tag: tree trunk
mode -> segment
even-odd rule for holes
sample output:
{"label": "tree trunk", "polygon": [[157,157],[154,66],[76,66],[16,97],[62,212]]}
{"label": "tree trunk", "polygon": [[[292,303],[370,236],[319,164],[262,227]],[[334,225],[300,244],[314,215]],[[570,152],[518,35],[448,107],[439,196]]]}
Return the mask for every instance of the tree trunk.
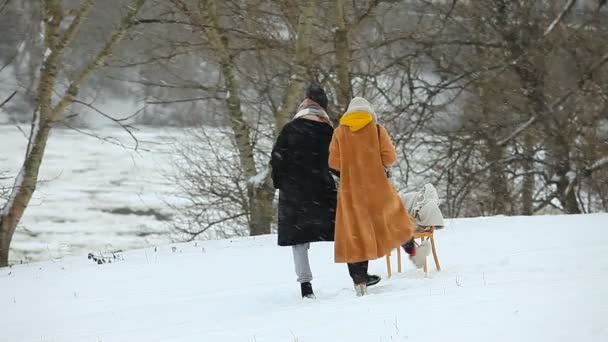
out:
{"label": "tree trunk", "polygon": [[577,199],[576,196],[574,189],[571,186],[567,191],[566,189],[565,197],[563,201],[564,203],[564,208],[567,214],[581,214],[582,212]]}
{"label": "tree trunk", "polygon": [[490,187],[492,191],[492,201],[490,204],[490,209],[492,214],[508,214],[509,212],[508,208],[511,201],[511,197],[504,174],[504,171],[501,163],[504,153],[504,148],[497,145],[495,141],[488,141],[489,148],[489,152],[487,157],[490,164]]}
{"label": "tree trunk", "polygon": [[81,70],[62,95],[56,106],[53,106],[53,98],[56,93],[55,85],[59,69],[63,65],[62,56],[64,51],[72,43],[82,24],[94,6],[95,0],[85,0],[76,12],[74,17],[67,27],[62,31],[64,11],[61,1],[48,0],[43,2],[43,11],[45,30],[45,46],[50,52],[44,61],[40,69],[40,79],[36,90],[37,102],[24,163],[16,179],[8,201],[0,212],[0,267],[8,265],[9,250],[13,235],[27,207],[36,188],[39,170],[41,165],[52,124],[63,119],[63,114],[73,102],[79,91],[79,87],[88,79],[92,72],[107,60],[116,44],[124,37],[134,18],[146,0],[133,0],[129,9],[118,28],[96,57]]}
{"label": "tree trunk", "polygon": [[243,171],[244,175],[248,180],[256,175],[256,168],[253,148],[250,140],[251,135],[250,128],[245,119],[241,108],[240,91],[240,87],[235,66],[234,55],[230,52],[228,44],[228,39],[224,34],[223,30],[220,25],[219,16],[217,10],[217,4],[215,0],[200,1],[201,20],[198,21],[203,25],[207,27],[206,32],[212,46],[218,55],[219,64],[224,78],[224,82],[228,92],[226,99],[226,103],[230,120],[230,125],[234,135],[239,155],[240,166]]}
{"label": "tree trunk", "polygon": [[[521,81],[528,107],[530,111],[530,115],[544,120],[545,116],[544,72],[544,61],[542,56],[535,59],[526,60],[514,65],[514,69]],[[529,127],[524,134],[523,139],[523,165],[524,177],[521,194],[522,198],[522,215],[534,215],[535,176],[534,152],[535,139]],[[517,48],[513,54],[517,56],[520,52]]]}
{"label": "tree trunk", "polygon": [[334,42],[336,53],[338,88],[338,104],[340,113],[343,113],[347,108],[352,96],[352,92],[350,72],[350,62],[351,56],[348,38],[348,29],[344,13],[344,7],[343,0],[335,0],[336,28]]}
{"label": "tree trunk", "polygon": [[[522,87],[527,101],[527,106],[531,112],[531,116],[537,117],[542,121],[546,119],[544,84],[544,58],[542,55],[521,62],[515,65],[514,68],[522,83]],[[534,161],[535,155],[535,143],[534,134],[529,127],[524,134],[523,141],[523,151],[524,163],[523,161],[524,176],[522,192],[522,215],[534,215],[535,173],[535,165]]]}
{"label": "tree trunk", "polygon": [[[277,135],[289,120],[290,115],[297,105],[299,95],[302,90],[306,78],[306,74],[311,64],[310,57],[310,48],[312,40],[312,32],[314,16],[315,1],[310,0],[305,2],[298,20],[297,36],[295,50],[294,65],[292,71],[292,81],[283,100],[281,110],[276,114],[275,121],[275,131]],[[250,233],[252,236],[270,233],[273,220],[273,208],[272,204],[274,200],[275,190],[272,185],[271,174],[269,171],[262,184],[255,184],[252,190],[253,196],[250,196],[251,219],[250,226]]]}
{"label": "tree trunk", "polygon": [[521,215],[534,215],[534,196],[535,190],[534,163],[533,164],[534,153],[533,138],[530,132],[526,132],[524,136],[524,162],[523,166],[524,170],[524,177],[521,194],[522,198],[522,204]]}
{"label": "tree trunk", "polygon": [[275,118],[275,131],[277,136],[285,124],[289,121],[290,115],[296,108],[300,94],[302,93],[304,83],[306,78],[306,74],[311,64],[310,57],[310,48],[312,40],[312,31],[314,15],[315,1],[309,0],[304,3],[299,17],[295,50],[294,64],[291,73],[291,83],[289,86],[280,109]]}
{"label": "tree trunk", "polygon": [[208,0],[199,2],[199,9],[200,17],[197,17],[184,8],[193,21],[198,21],[206,25],[206,33],[212,46],[218,55],[219,64],[224,78],[224,82],[229,94],[226,99],[231,128],[233,133],[239,154],[240,166],[247,181],[248,193],[249,226],[250,236],[270,233],[272,218],[272,203],[274,196],[274,191],[266,190],[269,176],[261,185],[250,180],[257,175],[257,170],[249,124],[246,122],[241,108],[240,87],[236,69],[235,56],[230,52],[229,42],[220,24],[216,0]]}
{"label": "tree trunk", "polygon": [[550,140],[552,140],[548,145],[548,158],[555,166],[554,170],[555,174],[559,180],[557,183],[557,196],[563,207],[564,212],[568,214],[579,214],[581,211],[575,192],[576,182],[575,176],[568,174],[571,172],[570,151],[569,141],[558,135],[560,134],[554,134]]}
{"label": "tree trunk", "polygon": [[[3,233],[1,234],[0,235],[0,268],[9,266],[8,265],[9,255],[10,246],[12,238],[12,235],[6,235]],[[4,227],[4,223],[0,222],[0,231],[3,232],[7,231],[8,233],[8,227]]]}
{"label": "tree trunk", "polygon": [[19,174],[16,179],[15,183],[8,201],[0,212],[0,267],[4,267],[8,265],[9,250],[13,235],[27,207],[36,188],[39,171],[43,157],[51,125],[45,120],[41,120],[33,125],[30,146],[26,155],[25,161]]}
{"label": "tree trunk", "polygon": [[252,186],[249,190],[250,212],[250,235],[253,236],[261,235],[270,233],[270,229],[273,219],[273,208],[272,204],[274,199],[275,191],[271,185],[265,183],[259,186]]}

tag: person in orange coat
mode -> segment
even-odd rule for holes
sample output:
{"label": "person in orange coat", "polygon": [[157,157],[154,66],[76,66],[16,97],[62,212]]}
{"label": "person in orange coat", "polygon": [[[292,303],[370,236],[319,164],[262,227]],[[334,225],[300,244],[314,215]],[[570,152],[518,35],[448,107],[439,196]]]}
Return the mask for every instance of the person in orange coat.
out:
{"label": "person in orange coat", "polygon": [[330,146],[329,167],[340,173],[335,232],[335,262],[348,264],[349,273],[354,282],[357,295],[361,296],[367,293],[367,271],[368,261],[388,255],[392,249],[398,248],[412,238],[415,227],[414,218],[409,215],[400,197],[387,176],[385,167],[393,165],[397,159],[396,151],[385,128],[376,123],[375,115],[369,102],[365,98],[355,97],[350,103],[347,111],[340,120],[340,125],[334,132]]}

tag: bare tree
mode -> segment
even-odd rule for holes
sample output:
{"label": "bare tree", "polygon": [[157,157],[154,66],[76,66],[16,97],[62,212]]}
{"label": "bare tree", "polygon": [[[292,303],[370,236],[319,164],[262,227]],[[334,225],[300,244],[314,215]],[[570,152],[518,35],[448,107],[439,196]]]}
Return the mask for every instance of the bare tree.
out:
{"label": "bare tree", "polygon": [[[193,1],[173,0],[171,24],[184,23],[195,30],[197,51],[201,60],[212,61],[217,67],[218,75],[217,82],[204,84],[200,90],[223,94],[204,101],[206,110],[214,110],[225,115],[225,122],[230,129],[222,132],[237,153],[230,158],[214,153],[207,146],[216,143],[217,136],[212,128],[201,127],[199,132],[190,137],[200,143],[200,149],[181,150],[182,160],[192,160],[194,156],[187,157],[187,152],[204,154],[228,175],[217,177],[211,169],[180,170],[181,179],[186,182],[197,178],[202,187],[197,187],[198,197],[209,196],[218,200],[210,200],[204,209],[193,202],[186,209],[186,216],[195,217],[198,230],[192,228],[192,221],[187,220],[186,229],[195,235],[221,223],[231,222],[238,226],[245,222],[250,235],[269,234],[274,217],[272,204],[275,192],[272,186],[268,168],[269,150],[274,136],[289,119],[297,104],[304,85],[307,80],[311,62],[310,47],[312,37],[314,1],[299,2],[283,1]],[[223,207],[226,200],[219,200],[220,193],[230,193],[219,189],[232,189],[231,197],[238,195],[242,200],[232,202],[235,206]],[[191,215],[200,209],[214,212],[208,215]],[[167,24],[166,20],[156,19],[149,23]],[[239,168],[234,168],[235,155]],[[174,41],[174,37],[168,37],[167,43]]]}
{"label": "bare tree", "polygon": [[183,198],[184,202],[173,206],[176,212],[182,212],[173,224],[174,230],[187,240],[191,240],[211,232],[213,237],[224,237],[249,235],[247,213],[248,204],[247,192],[239,162],[239,157],[229,139],[231,134],[224,129],[218,128],[214,130],[189,129],[185,137],[178,141],[174,153],[174,157],[176,166],[168,171],[168,178],[177,186],[179,195]]}
{"label": "bare tree", "polygon": [[58,77],[65,67],[63,63],[65,50],[70,48],[81,27],[82,23],[86,20],[94,5],[96,0],[83,0],[78,9],[71,15],[66,14],[62,1],[58,0],[44,0],[42,4],[44,27],[45,58],[40,69],[40,78],[36,89],[37,101],[24,163],[16,178],[8,200],[0,211],[0,267],[8,266],[9,249],[13,234],[23,215],[35,190],[39,172],[50,131],[58,123],[65,119],[65,114],[67,110],[76,100],[81,88],[94,71],[105,63],[111,55],[113,50],[126,34],[134,19],[145,3],[145,0],[134,0],[130,3],[127,11],[116,29],[109,39],[100,49],[75,75],[70,81],[68,87],[62,91],[58,84]]}
{"label": "bare tree", "polygon": [[[419,46],[420,56],[432,62],[431,69],[436,75],[458,80],[464,113],[455,116],[457,127],[440,131],[435,143],[442,146],[435,163],[429,165],[429,170],[448,170],[444,173],[438,172],[440,182],[447,182],[447,189],[457,188],[457,192],[446,191],[453,205],[468,207],[469,214],[510,213],[533,214],[549,205],[567,213],[579,213],[585,202],[581,196],[576,196],[580,178],[574,176],[584,172],[592,161],[599,159],[601,155],[581,161],[582,137],[590,133],[586,126],[597,124],[605,102],[597,78],[605,74],[605,51],[594,48],[602,35],[596,34],[606,13],[573,12],[575,2],[497,1],[483,1],[467,3],[439,3],[428,0],[422,9],[428,15],[422,21],[427,33],[412,35],[410,41]],[[595,104],[583,108],[580,101],[591,101]],[[509,203],[508,207],[502,207],[501,201]],[[588,96],[592,93],[597,95],[592,99]]]}
{"label": "bare tree", "polygon": [[[431,1],[397,2],[390,1],[320,2],[300,2],[289,0],[214,1],[176,0],[159,3],[157,16],[139,20],[140,25],[152,25],[161,36],[164,27],[176,27],[180,34],[167,34],[158,44],[159,54],[143,60],[173,76],[170,83],[154,80],[151,72],[143,82],[163,89],[157,103],[188,103],[191,112],[199,114],[204,126],[193,137],[199,148],[182,149],[178,154],[187,164],[180,165],[180,178],[189,203],[183,232],[194,237],[215,226],[232,234],[243,234],[245,230],[232,228],[246,225],[250,234],[268,233],[272,217],[273,193],[267,175],[268,152],[274,136],[294,110],[303,84],[307,81],[319,81],[330,91],[332,117],[337,119],[353,95],[366,96],[374,103],[381,121],[388,126],[402,156],[394,181],[402,191],[428,181],[437,184],[446,199],[449,216],[508,214],[530,214],[555,210],[572,213],[601,210],[607,194],[602,180],[606,166],[590,167],[606,155],[597,126],[606,107],[604,37],[601,22],[606,12],[580,7],[581,1]],[[175,99],[174,89],[187,92],[189,96]],[[216,145],[219,140],[229,143],[222,154]],[[219,175],[213,167],[223,170]]]}

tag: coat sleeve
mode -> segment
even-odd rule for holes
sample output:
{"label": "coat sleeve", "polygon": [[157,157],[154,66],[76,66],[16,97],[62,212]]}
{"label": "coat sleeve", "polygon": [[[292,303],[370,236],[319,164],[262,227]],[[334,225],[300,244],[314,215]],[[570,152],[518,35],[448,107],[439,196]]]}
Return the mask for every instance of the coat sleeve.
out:
{"label": "coat sleeve", "polygon": [[287,124],[281,131],[273,147],[271,155],[271,176],[273,183],[274,189],[279,189],[281,184],[281,180],[285,178],[285,173],[287,172],[286,167],[288,160],[289,150],[287,140],[288,128]]}
{"label": "coat sleeve", "polygon": [[392,166],[397,161],[397,157],[395,148],[387,131],[383,126],[379,126],[380,132],[379,137],[381,156],[382,161],[383,165],[388,166]]}
{"label": "coat sleeve", "polygon": [[324,132],[322,136],[319,140],[321,150],[320,150],[319,154],[322,161],[321,169],[326,170],[328,169],[330,173],[335,175],[339,178],[339,172],[333,169],[329,165],[329,155],[330,151],[329,150],[330,146],[333,136],[333,129],[326,133]]}
{"label": "coat sleeve", "polygon": [[340,170],[341,162],[341,155],[338,136],[339,132],[338,130],[335,130],[329,147],[329,160],[328,162],[329,168],[333,170],[339,174]]}

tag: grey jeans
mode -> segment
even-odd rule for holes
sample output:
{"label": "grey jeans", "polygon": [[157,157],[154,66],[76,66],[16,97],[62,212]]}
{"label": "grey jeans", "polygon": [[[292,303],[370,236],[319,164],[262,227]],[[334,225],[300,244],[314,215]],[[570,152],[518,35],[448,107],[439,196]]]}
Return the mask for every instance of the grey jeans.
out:
{"label": "grey jeans", "polygon": [[301,244],[292,246],[292,250],[293,254],[295,270],[297,277],[297,281],[300,283],[309,282],[313,280],[312,273],[310,267],[308,255],[308,251],[310,247],[310,243]]}

